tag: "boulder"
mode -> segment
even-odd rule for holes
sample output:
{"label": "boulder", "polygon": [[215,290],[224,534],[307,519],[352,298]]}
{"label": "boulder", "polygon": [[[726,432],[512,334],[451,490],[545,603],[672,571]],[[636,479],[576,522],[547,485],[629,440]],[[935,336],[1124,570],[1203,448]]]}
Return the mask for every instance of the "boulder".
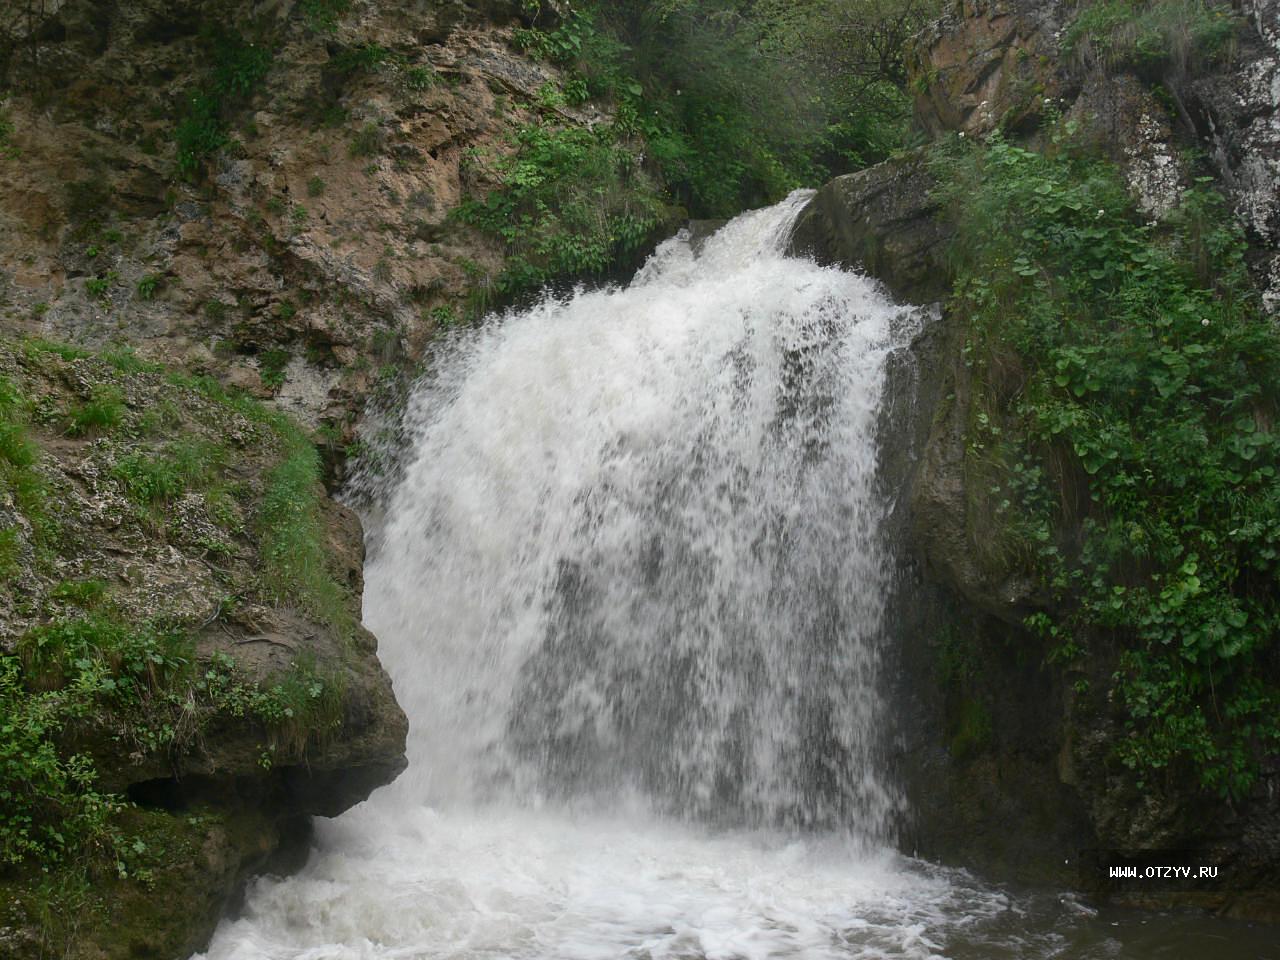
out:
{"label": "boulder", "polygon": [[946,257],[951,231],[941,214],[941,205],[932,197],[935,185],[923,152],[919,151],[833,180],[821,188],[804,208],[796,221],[789,247],[793,254],[810,257],[823,264],[837,264],[861,270],[881,281],[897,299],[916,304],[933,302],[947,295],[952,281]]}

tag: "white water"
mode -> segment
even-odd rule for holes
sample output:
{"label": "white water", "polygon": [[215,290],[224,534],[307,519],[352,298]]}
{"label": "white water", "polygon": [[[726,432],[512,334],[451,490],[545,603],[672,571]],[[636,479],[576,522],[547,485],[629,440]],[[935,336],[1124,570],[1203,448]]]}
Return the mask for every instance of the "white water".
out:
{"label": "white water", "polygon": [[300,876],[255,881],[241,918],[223,923],[207,956],[212,960],[354,960],[366,958],[663,959],[941,957],[956,943],[985,943],[976,956],[1059,955],[1060,936],[1014,937],[1007,953],[972,933],[1023,907],[963,875],[902,859],[887,848],[897,798],[877,772],[879,732],[886,719],[875,684],[887,565],[879,542],[875,428],[886,355],[911,319],[863,278],[783,257],[779,252],[801,196],[736,220],[695,252],[680,238],[663,245],[631,286],[551,301],[457,339],[410,406],[413,457],[390,500],[367,573],[365,612],[412,725],[407,773],[355,810],[319,826],[315,852]]}

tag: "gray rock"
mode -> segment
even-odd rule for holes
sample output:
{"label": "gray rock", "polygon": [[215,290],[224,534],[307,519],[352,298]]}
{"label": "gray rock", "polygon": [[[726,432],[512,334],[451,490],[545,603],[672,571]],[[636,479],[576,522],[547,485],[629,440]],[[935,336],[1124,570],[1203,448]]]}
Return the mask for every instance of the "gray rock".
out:
{"label": "gray rock", "polygon": [[790,245],[791,253],[812,258],[823,264],[836,264],[863,271],[881,281],[898,300],[920,304],[938,300],[948,293],[952,277],[946,261],[946,249],[952,230],[941,216],[941,206],[932,196],[935,184],[921,151],[831,181],[817,192],[797,220]]}

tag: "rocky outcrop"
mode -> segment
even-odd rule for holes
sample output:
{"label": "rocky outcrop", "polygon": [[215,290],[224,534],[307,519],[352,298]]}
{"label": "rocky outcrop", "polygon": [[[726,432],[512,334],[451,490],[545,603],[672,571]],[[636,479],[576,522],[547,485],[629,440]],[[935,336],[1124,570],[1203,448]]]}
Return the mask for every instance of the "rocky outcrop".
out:
{"label": "rocky outcrop", "polygon": [[950,234],[937,202],[932,197],[935,185],[922,151],[835,179],[821,188],[797,218],[790,243],[790,251],[825,264],[858,264],[888,287],[896,298],[923,304],[945,297],[951,285],[946,259]]}
{"label": "rocky outcrop", "polygon": [[[518,2],[256,4],[241,0],[112,4],[68,0],[43,6],[44,18],[10,45],[0,155],[0,316],[6,328],[94,346],[126,339],[148,356],[208,373],[271,401],[312,426],[323,426],[335,450],[350,443],[363,402],[399,370],[413,367],[435,331],[490,303],[503,258],[502,246],[450,217],[468,190],[484,194],[491,177],[485,158],[512,151],[511,134],[544,114],[587,127],[602,119],[590,109],[550,105],[540,92],[560,82],[559,70],[519,55],[511,41],[524,9]],[[222,70],[233,92],[219,108],[221,144],[187,178],[179,174],[180,132],[195,99]],[[330,24],[316,24],[308,12],[331,6],[347,10]]]}
{"label": "rocky outcrop", "polygon": [[933,137],[952,131],[978,137],[999,127],[1015,131],[1033,130],[1048,106],[1058,102],[1073,84],[1059,54],[1057,38],[1060,32],[1059,4],[1033,0],[961,0],[908,45],[907,56],[917,122]]}
{"label": "rocky outcrop", "polygon": [[1255,274],[1269,306],[1280,304],[1280,66],[1280,5],[1274,0],[1210,3],[1210,13],[1236,24],[1230,37],[1211,52],[1194,49],[1195,37],[1167,37],[1161,42],[1193,46],[1137,63],[1117,62],[1089,49],[1088,38],[1079,39],[1069,53],[1062,48],[1079,8],[1051,0],[963,0],[911,44],[907,55],[918,123],[933,136],[957,132],[979,138],[997,130],[1035,140],[1037,126],[1046,115],[1065,114],[1086,140],[1121,163],[1142,207],[1155,216],[1168,209],[1196,175],[1181,147],[1188,144],[1207,152],[1220,182],[1251,238]]}
{"label": "rocky outcrop", "polygon": [[[335,816],[402,771],[407,723],[377,658],[375,638],[360,626],[362,532],[355,514],[324,496],[314,451],[298,429],[251,400],[232,397],[210,382],[145,363],[128,351],[101,356],[35,339],[0,341],[6,469],[0,496],[4,590],[0,595],[0,656],[33,697],[50,696],[39,722],[60,754],[82,758],[97,796],[127,798],[135,804],[112,816],[115,852],[50,865],[46,880],[32,862],[0,869],[0,942],[13,957],[175,957],[199,949],[250,873],[296,857],[312,815]],[[42,882],[79,890],[67,903],[48,900]],[[38,825],[47,812],[37,805],[29,813]],[[93,850],[111,845],[95,834]]]}
{"label": "rocky outcrop", "polygon": [[[1004,557],[967,452],[975,386],[962,358],[965,333],[960,318],[944,310],[907,351],[892,359],[882,433],[884,482],[895,506],[889,534],[900,547],[899,584],[889,617],[896,633],[887,668],[898,731],[890,752],[911,809],[900,830],[904,847],[919,854],[1029,880],[1073,883],[1136,905],[1195,905],[1238,916],[1280,917],[1280,808],[1276,770],[1266,769],[1251,798],[1233,807],[1170,780],[1136,787],[1131,772],[1117,765],[1112,747],[1125,734],[1119,708],[1104,696],[1119,651],[1095,650],[1088,677],[1047,668],[1041,643],[1021,626],[1025,617],[1047,602],[1014,558]],[[926,132],[980,139],[996,133],[1042,147],[1041,119],[1062,117],[1077,139],[1119,163],[1141,211],[1158,218],[1203,171],[1189,165],[1187,146],[1208,148],[1217,176],[1251,240],[1256,278],[1274,303],[1276,166],[1275,3],[1246,4],[1229,52],[1197,60],[1180,55],[1138,68],[1061,49],[1076,7],[1032,0],[959,4],[917,40],[910,54],[917,118]],[[880,278],[898,298],[921,304],[947,297],[947,212],[931,201],[927,166],[915,159],[899,159],[833,182],[818,193],[798,222],[793,249]],[[1194,891],[1106,889],[1094,850],[1140,862],[1145,850],[1186,850],[1223,869],[1223,883]]]}
{"label": "rocky outcrop", "polygon": [[1240,5],[1254,29],[1240,31],[1239,49],[1227,68],[1202,75],[1185,76],[1175,87],[1181,115],[1196,128],[1235,202],[1236,211],[1255,244],[1255,267],[1268,307],[1274,312],[1280,309],[1280,3],[1275,0],[1246,0]]}

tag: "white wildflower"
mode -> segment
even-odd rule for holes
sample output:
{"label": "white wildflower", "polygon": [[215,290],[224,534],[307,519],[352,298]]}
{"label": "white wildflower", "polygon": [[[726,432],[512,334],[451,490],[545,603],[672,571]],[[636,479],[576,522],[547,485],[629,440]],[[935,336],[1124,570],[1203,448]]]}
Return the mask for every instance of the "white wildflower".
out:
{"label": "white wildflower", "polygon": [[1202,326],[1206,326],[1206,327],[1210,325],[1210,320],[1207,318],[1202,318],[1201,322]]}

